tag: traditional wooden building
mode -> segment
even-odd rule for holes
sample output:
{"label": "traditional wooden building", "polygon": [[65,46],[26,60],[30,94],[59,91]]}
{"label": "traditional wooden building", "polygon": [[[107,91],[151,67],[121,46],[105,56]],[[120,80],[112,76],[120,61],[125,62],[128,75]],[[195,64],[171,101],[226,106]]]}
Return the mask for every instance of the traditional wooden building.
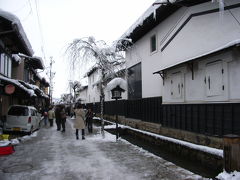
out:
{"label": "traditional wooden building", "polygon": [[21,24],[18,18],[12,14],[4,11],[0,10],[0,69],[0,116],[6,115],[9,106],[13,104],[18,104],[33,105],[37,107],[40,98],[44,106],[48,101],[48,96],[41,90],[41,86],[36,86],[39,77],[41,84],[45,88],[49,86],[47,82],[42,80],[38,74],[37,69],[43,70],[44,68],[41,58],[33,57],[33,52],[30,44],[28,40]]}
{"label": "traditional wooden building", "polygon": [[158,1],[145,12],[122,36],[123,39],[128,38],[132,39],[131,48],[126,49],[126,58],[128,73],[128,100],[122,103],[121,115],[125,117],[134,127],[140,127],[147,124],[142,122],[149,122],[150,126],[143,129],[151,129],[152,131],[177,138],[204,144],[210,144],[212,138],[218,137],[217,141],[221,143],[221,138],[226,134],[236,134],[240,135],[240,87],[238,83],[240,68],[240,51],[239,47],[240,39],[240,4],[238,0],[229,0],[222,4],[217,1],[205,0],[176,0],[174,1]]}

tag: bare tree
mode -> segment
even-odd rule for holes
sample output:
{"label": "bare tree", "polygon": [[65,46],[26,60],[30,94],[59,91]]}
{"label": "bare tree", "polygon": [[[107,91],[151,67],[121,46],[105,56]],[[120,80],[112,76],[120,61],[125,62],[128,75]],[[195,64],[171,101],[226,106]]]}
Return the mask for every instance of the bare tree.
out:
{"label": "bare tree", "polygon": [[73,102],[75,102],[76,98],[76,92],[78,92],[79,91],[81,87],[81,83],[78,81],[73,81],[75,82],[70,82],[70,88],[72,88],[74,93],[73,98]]}
{"label": "bare tree", "polygon": [[71,43],[68,46],[66,52],[70,61],[70,65],[73,66],[77,63],[79,62],[84,63],[89,63],[89,61],[93,61],[95,66],[101,71],[99,86],[100,93],[101,115],[101,130],[104,137],[104,130],[103,111],[104,97],[105,99],[104,90],[104,81],[107,74],[114,74],[117,66],[118,68],[122,67],[125,63],[124,54],[123,50],[126,50],[122,47],[127,45],[130,44],[125,42],[127,41],[131,42],[130,41],[126,39],[119,41],[115,42],[110,46],[106,44],[103,40],[97,41],[96,41],[94,37],[88,37],[86,38],[76,39]]}

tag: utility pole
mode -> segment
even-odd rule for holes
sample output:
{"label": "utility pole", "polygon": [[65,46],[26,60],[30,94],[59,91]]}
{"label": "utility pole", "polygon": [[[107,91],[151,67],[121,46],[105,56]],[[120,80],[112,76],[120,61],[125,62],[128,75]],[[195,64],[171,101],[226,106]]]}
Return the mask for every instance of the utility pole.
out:
{"label": "utility pole", "polygon": [[52,67],[53,63],[55,63],[55,61],[54,61],[52,55],[50,58],[50,68],[49,66],[50,70],[50,78],[49,76],[50,82],[49,94],[50,98],[50,104],[52,104],[52,99],[53,85],[53,79],[55,75],[55,72],[52,72]]}

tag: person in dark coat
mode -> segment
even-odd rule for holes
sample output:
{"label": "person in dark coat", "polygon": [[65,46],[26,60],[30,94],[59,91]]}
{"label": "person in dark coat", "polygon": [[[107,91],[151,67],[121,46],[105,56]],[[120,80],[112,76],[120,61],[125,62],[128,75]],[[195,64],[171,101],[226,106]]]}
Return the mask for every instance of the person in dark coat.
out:
{"label": "person in dark coat", "polygon": [[93,132],[93,117],[94,115],[91,108],[88,108],[88,110],[86,114],[86,123],[88,128],[88,132],[91,133]]}
{"label": "person in dark coat", "polygon": [[62,128],[62,132],[65,132],[65,128],[66,118],[66,111],[64,106],[61,106],[60,115],[61,119],[60,117],[60,121]]}
{"label": "person in dark coat", "polygon": [[61,113],[60,115],[61,110],[60,105],[57,105],[55,109],[55,117],[56,119],[57,131],[60,131],[61,129]]}

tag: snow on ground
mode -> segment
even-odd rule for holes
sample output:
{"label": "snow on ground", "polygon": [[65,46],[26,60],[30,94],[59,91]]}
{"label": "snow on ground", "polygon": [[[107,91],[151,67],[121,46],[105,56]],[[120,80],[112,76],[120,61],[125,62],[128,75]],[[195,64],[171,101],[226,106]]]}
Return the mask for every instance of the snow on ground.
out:
{"label": "snow on ground", "polygon": [[219,174],[216,178],[218,178],[220,180],[240,180],[240,172],[235,171],[231,173],[226,173],[228,172],[224,171],[223,172]]}
{"label": "snow on ground", "polygon": [[[36,132],[29,136],[25,136],[19,139],[20,144],[15,148],[16,152],[10,156],[0,157],[0,174],[1,180],[22,179],[27,179],[28,177],[46,180],[55,179],[108,179],[130,179],[128,180],[151,179],[206,179],[161,158],[139,147],[134,145],[123,139],[116,140],[116,136],[105,131],[105,138],[103,139],[100,133],[100,128],[94,127],[94,134],[86,134],[86,140],[75,140],[75,130],[73,127],[73,123],[74,119],[68,119],[65,133],[61,133],[54,128],[44,128],[37,132]],[[27,171],[15,173],[4,173],[3,168],[19,165],[31,165],[33,168]],[[240,172],[235,172],[230,174],[223,172],[216,177],[222,180],[236,180],[240,178]],[[106,126],[106,128],[114,128],[115,124],[114,125]],[[144,133],[148,132],[140,131]]]}
{"label": "snow on ground", "polygon": [[[140,133],[148,135],[153,136],[156,138],[157,138],[168,141],[188,147],[192,149],[193,149],[205,152],[222,157],[223,157],[223,150],[209,147],[207,146],[199,145],[184,141],[168,137],[160,135],[145,131],[133,128],[128,126],[120,125],[118,126],[122,128],[132,129],[130,130],[136,131]],[[113,124],[104,127],[105,129],[109,129],[116,128],[115,123],[105,120],[107,122]],[[99,118],[94,118],[97,119]]]}
{"label": "snow on ground", "polygon": [[[198,145],[191,143],[183,141],[176,139],[163,136],[152,133],[145,131],[140,130],[132,128],[128,126],[125,126],[120,124],[119,127],[123,128],[127,128],[132,130],[137,131],[141,133],[153,136],[161,139],[170,141],[176,143],[195,149],[209,153],[217,155],[223,157],[223,150],[212,148],[206,146]],[[227,173],[226,171],[222,171],[216,178],[217,178],[220,180],[240,180],[240,172],[235,171],[231,173]],[[131,145],[133,146],[138,150],[142,152],[147,156],[153,156],[157,157],[157,156],[139,147],[132,144]],[[108,129],[112,129],[116,128],[116,124],[110,121],[104,120],[104,121],[109,123],[113,125],[107,125],[103,128]],[[123,142],[131,144],[129,142],[120,138]],[[93,118],[96,119],[100,120],[100,118],[96,117]],[[170,162],[168,162],[171,164],[174,164]]]}

